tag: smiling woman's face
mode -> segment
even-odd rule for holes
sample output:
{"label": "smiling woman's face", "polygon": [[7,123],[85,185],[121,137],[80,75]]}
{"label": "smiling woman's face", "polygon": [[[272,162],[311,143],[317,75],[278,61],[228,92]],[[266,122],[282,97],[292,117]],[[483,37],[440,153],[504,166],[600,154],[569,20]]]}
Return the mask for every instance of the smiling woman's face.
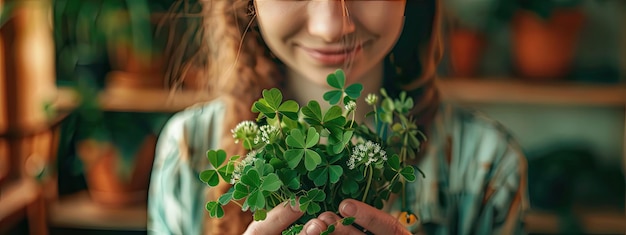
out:
{"label": "smiling woman's face", "polygon": [[259,0],[255,0],[257,18],[262,35],[266,43],[273,53],[291,69],[318,84],[326,84],[326,75],[339,68],[347,69],[348,83],[352,83],[380,64],[395,44],[402,30],[404,19],[405,0]]}

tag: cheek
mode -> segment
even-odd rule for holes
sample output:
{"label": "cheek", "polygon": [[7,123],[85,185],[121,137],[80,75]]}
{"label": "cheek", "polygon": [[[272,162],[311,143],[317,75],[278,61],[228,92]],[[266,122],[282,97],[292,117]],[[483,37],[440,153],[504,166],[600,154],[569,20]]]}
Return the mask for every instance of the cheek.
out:
{"label": "cheek", "polygon": [[287,34],[294,27],[295,23],[294,20],[298,14],[298,6],[303,4],[295,4],[291,1],[263,0],[255,0],[255,6],[256,20],[257,20],[260,28],[265,31],[269,32],[273,35]]}
{"label": "cheek", "polygon": [[405,1],[374,1],[370,2],[361,2],[358,6],[354,5],[353,16],[365,30],[384,37],[393,37],[401,31],[404,21],[404,17]]}

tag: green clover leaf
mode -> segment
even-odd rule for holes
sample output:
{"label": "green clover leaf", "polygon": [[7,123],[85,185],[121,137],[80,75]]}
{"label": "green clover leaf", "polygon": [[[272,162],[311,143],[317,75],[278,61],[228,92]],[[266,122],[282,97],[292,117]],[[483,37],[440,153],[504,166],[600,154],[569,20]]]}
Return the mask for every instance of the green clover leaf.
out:
{"label": "green clover leaf", "polygon": [[214,187],[218,185],[219,183],[219,176],[216,170],[206,170],[202,172],[201,171],[200,177],[201,181],[202,181],[208,184],[209,186]]}
{"label": "green clover leaf", "polygon": [[344,98],[344,94],[345,94],[352,99],[356,100],[360,96],[363,89],[362,85],[358,83],[353,84],[345,88],[345,73],[341,70],[336,70],[335,72],[327,76],[327,82],[332,88],[337,88],[327,92],[323,95],[324,100],[328,101],[332,105],[338,104],[341,99]]}
{"label": "green clover leaf", "polygon": [[316,152],[310,149],[308,149],[318,144],[320,136],[315,129],[316,128],[310,127],[307,132],[307,137],[305,138],[302,133],[299,129],[293,129],[287,137],[286,140],[287,145],[294,148],[286,151],[285,155],[288,165],[291,169],[295,169],[304,157],[304,163],[307,170],[311,171],[321,163],[321,156]]}
{"label": "green clover leaf", "polygon": [[224,215],[224,211],[222,207],[218,202],[214,201],[211,201],[206,204],[206,208],[209,212],[210,217],[215,218],[222,218]]}
{"label": "green clover leaf", "polygon": [[312,126],[321,127],[325,128],[329,130],[331,134],[337,136],[337,139],[340,139],[343,133],[343,128],[346,123],[346,118],[342,114],[342,109],[337,106],[333,106],[328,109],[325,114],[322,115],[322,112],[319,103],[316,101],[310,101],[306,106],[302,108],[302,112],[304,116],[304,120]]}
{"label": "green clover leaf", "polygon": [[290,100],[282,103],[283,96],[279,89],[273,88],[269,90],[265,89],[262,93],[264,97],[258,100],[259,101],[254,102],[251,110],[255,113],[260,113],[266,116],[271,119],[275,118],[277,113],[279,113],[288,118],[294,120],[298,120],[298,114],[299,106],[296,101]]}
{"label": "green clover leaf", "polygon": [[323,190],[315,189],[310,189],[306,194],[306,195],[301,197],[299,201],[300,203],[300,209],[301,211],[305,211],[306,213],[311,215],[316,213],[320,211],[321,209],[318,202],[322,202],[326,199],[326,195]]}

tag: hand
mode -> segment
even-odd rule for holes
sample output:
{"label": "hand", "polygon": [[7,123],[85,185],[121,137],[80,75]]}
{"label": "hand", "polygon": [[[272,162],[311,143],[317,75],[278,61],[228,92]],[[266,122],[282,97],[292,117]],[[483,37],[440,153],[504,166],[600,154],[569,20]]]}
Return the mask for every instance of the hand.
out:
{"label": "hand", "polygon": [[[405,235],[409,235],[411,234],[396,218],[385,212],[359,201],[351,199],[346,199],[339,205],[341,217],[355,217],[355,222],[354,223],[359,225],[368,231],[374,234]],[[303,228],[303,232],[307,235],[317,235],[326,229],[328,225],[335,224],[335,231],[331,234],[357,235],[361,235],[365,233],[352,225],[348,226],[344,226],[337,222],[341,219],[339,216],[332,212],[324,212],[315,219],[310,220]],[[324,225],[320,225],[320,221],[324,223]]]}
{"label": "hand", "polygon": [[[244,233],[244,235],[256,235],[261,234],[265,235],[270,234],[280,234],[287,229],[303,215],[304,213],[300,211],[297,205],[293,207],[287,201],[275,207],[269,211],[265,220],[252,222]],[[320,220],[311,220],[304,225],[308,226],[315,225],[311,228],[315,229],[319,228],[318,234],[325,230],[326,230],[326,224]],[[302,234],[306,234],[306,230],[303,230]]]}

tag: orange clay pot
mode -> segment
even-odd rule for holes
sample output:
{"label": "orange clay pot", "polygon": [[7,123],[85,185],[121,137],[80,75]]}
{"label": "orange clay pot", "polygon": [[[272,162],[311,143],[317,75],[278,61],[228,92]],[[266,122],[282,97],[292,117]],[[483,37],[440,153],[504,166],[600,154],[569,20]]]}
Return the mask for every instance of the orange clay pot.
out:
{"label": "orange clay pot", "polygon": [[472,77],[477,75],[478,68],[485,42],[483,35],[475,31],[464,29],[455,29],[451,32],[450,39],[450,56],[454,77],[463,78]]}
{"label": "orange clay pot", "polygon": [[122,207],[146,202],[147,197],[147,193],[154,156],[157,137],[153,135],[148,135],[136,155],[133,165],[132,173],[128,179],[124,179],[118,172],[121,162],[120,156],[115,146],[108,142],[103,142],[90,139],[78,143],[78,154],[83,162],[85,167],[85,176],[87,183],[90,196],[98,204],[114,207]]}
{"label": "orange clay pot", "polygon": [[559,10],[555,11],[551,17],[547,20],[543,20],[537,15],[528,11],[518,11],[514,17],[513,26],[513,49],[515,65],[520,75],[531,80],[554,80],[566,76],[570,69],[578,39],[580,32],[585,20],[584,14],[581,9],[573,8],[575,9]]}
{"label": "orange clay pot", "polygon": [[48,19],[49,4],[42,0],[24,1],[24,2],[12,10],[12,16],[0,30],[0,133],[5,133],[10,130],[14,132],[39,128],[47,124],[49,120],[45,107],[55,101],[57,91],[55,81],[54,43],[52,37],[52,31]]}

